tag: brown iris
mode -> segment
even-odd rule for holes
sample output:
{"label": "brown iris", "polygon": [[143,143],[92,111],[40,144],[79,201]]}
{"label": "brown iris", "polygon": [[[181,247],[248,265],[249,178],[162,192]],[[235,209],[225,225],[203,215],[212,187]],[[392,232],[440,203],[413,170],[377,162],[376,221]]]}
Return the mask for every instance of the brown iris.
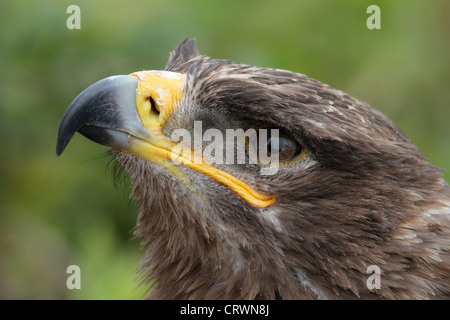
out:
{"label": "brown iris", "polygon": [[289,161],[293,159],[302,153],[303,149],[302,147],[293,136],[292,134],[287,131],[283,129],[277,128],[267,128],[267,142],[265,143],[259,140],[261,136],[258,137],[258,155],[261,155],[261,149],[265,144],[266,148],[265,152],[267,156],[272,158],[277,155],[280,162]]}

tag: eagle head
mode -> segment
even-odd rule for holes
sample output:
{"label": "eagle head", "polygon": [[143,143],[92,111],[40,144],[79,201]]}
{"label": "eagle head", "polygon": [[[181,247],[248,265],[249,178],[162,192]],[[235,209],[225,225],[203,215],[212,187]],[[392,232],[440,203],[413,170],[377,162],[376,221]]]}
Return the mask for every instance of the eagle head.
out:
{"label": "eagle head", "polygon": [[[282,70],[250,66],[199,55],[195,47],[195,41],[186,39],[171,54],[164,71],[144,71],[103,79],[84,90],[70,105],[63,118],[58,134],[57,155],[61,154],[76,131],[98,143],[111,147],[113,156],[129,176],[140,211],[135,232],[142,238],[145,252],[141,268],[142,277],[153,286],[148,298],[169,299],[348,299],[359,298],[408,299],[449,297],[450,277],[450,188],[443,179],[441,170],[433,167],[397,126],[368,105],[338,90],[304,75]],[[380,271],[378,287],[367,285],[374,265]]]}

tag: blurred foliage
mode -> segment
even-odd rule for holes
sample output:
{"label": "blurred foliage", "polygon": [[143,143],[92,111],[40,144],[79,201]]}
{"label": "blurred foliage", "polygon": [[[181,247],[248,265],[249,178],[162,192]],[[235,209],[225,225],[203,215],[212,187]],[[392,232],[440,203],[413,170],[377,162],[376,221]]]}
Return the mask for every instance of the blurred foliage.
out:
{"label": "blurred foliage", "polygon": [[[132,234],[137,214],[136,205],[130,199],[128,186],[114,188],[106,156],[102,156],[107,149],[76,135],[62,157],[55,158],[55,144],[59,123],[68,105],[81,90],[99,79],[116,74],[127,74],[137,70],[163,68],[170,51],[185,37],[197,38],[199,51],[215,58],[223,58],[254,65],[287,69],[318,79],[367,102],[387,115],[404,131],[434,165],[450,170],[450,111],[449,106],[450,0],[347,1],[324,0],[306,1],[210,1],[206,0],[186,1],[161,0],[149,1],[73,1],[50,0],[46,1],[0,1],[0,132],[1,136],[0,197],[0,298],[49,299],[129,299],[142,297],[143,288],[137,288],[136,269],[143,251]],[[66,267],[72,264],[80,265],[82,272],[81,290],[67,290],[66,285]],[[366,9],[372,3],[381,7],[381,30],[368,30],[366,26]],[[76,3],[81,9],[81,30],[66,29],[67,7]]]}

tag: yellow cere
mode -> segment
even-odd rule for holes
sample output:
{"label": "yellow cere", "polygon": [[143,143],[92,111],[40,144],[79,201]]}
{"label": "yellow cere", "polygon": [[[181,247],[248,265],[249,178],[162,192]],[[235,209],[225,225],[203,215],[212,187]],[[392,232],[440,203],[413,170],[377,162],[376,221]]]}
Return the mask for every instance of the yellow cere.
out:
{"label": "yellow cere", "polygon": [[[136,101],[139,114],[145,126],[154,130],[162,127],[173,112],[179,105],[182,99],[185,81],[185,77],[183,74],[166,71],[142,71],[130,74],[139,78],[139,80]],[[151,108],[150,97],[154,100],[156,109],[159,113],[159,117],[148,117],[151,113]]]}
{"label": "yellow cere", "polygon": [[[183,74],[164,71],[143,71],[130,74],[139,78],[136,100],[138,112],[144,125],[151,133],[151,141],[145,141],[138,138],[132,138],[129,152],[133,153],[155,163],[169,172],[181,182],[187,186],[190,190],[195,191],[187,176],[176,166],[169,159],[175,159],[197,171],[209,176],[226,186],[248,202],[258,207],[263,208],[270,206],[276,202],[276,198],[262,194],[258,192],[242,181],[229,174],[210,165],[203,161],[200,163],[194,163],[195,156],[195,151],[191,149],[191,157],[171,151],[179,144],[169,140],[163,133],[162,129],[165,123],[179,106],[182,100],[185,81],[185,77]],[[150,97],[153,99],[157,112],[151,107]]]}

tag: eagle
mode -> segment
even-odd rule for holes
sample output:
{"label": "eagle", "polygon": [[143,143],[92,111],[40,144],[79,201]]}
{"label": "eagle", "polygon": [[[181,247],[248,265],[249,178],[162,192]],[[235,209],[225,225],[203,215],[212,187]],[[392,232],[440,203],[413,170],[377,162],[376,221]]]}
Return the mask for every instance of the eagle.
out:
{"label": "eagle", "polygon": [[[111,148],[111,155],[131,180],[132,195],[140,208],[135,231],[141,239],[145,252],[139,270],[144,282],[151,286],[148,299],[448,299],[450,294],[450,188],[442,176],[442,170],[432,166],[405,134],[385,116],[368,105],[330,86],[301,74],[279,69],[256,67],[200,55],[193,39],[185,39],[171,52],[165,70],[149,70],[108,77],[89,86],[76,97],[64,114],[58,133],[56,152],[59,157],[77,131],[92,141]],[[245,155],[239,163],[238,154]]]}

